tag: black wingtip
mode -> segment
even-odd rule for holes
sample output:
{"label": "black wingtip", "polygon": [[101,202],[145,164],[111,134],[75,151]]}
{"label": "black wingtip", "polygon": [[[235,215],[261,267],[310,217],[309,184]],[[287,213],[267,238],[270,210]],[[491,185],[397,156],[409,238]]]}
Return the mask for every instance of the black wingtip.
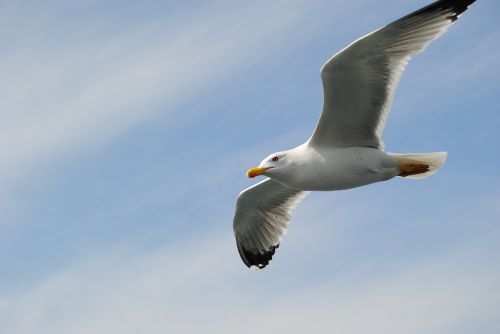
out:
{"label": "black wingtip", "polygon": [[447,17],[453,22],[456,21],[461,14],[473,3],[477,0],[439,0],[415,12],[408,15],[407,17],[417,16],[425,13],[440,12],[448,12],[451,14]]}
{"label": "black wingtip", "polygon": [[242,260],[249,269],[254,267],[258,269],[262,269],[266,267],[274,254],[279,245],[271,246],[268,251],[264,253],[260,253],[256,254],[250,251],[244,249],[242,245],[237,242],[237,248],[239,253]]}

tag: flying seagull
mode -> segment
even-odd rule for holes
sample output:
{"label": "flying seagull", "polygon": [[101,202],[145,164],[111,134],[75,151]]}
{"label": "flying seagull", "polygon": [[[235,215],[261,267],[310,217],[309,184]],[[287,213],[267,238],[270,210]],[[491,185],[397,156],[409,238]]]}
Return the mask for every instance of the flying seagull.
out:
{"label": "flying seagull", "polygon": [[247,175],[249,179],[264,174],[267,179],[244,190],[238,196],[233,224],[238,251],[245,265],[254,269],[261,269],[268,265],[287,228],[293,208],[311,191],[328,191],[348,189],[391,179],[397,176],[415,179],[425,178],[435,173],[443,164],[447,156],[446,152],[415,154],[394,154],[385,152],[381,136],[399,79],[411,57],[425,49],[428,44],[443,34],[475,0],[439,0],[355,41],[329,59],[321,69],[324,94],[323,109],[318,123],[312,135],[304,144],[289,150],[271,154],[261,162],[259,166],[248,170]]}

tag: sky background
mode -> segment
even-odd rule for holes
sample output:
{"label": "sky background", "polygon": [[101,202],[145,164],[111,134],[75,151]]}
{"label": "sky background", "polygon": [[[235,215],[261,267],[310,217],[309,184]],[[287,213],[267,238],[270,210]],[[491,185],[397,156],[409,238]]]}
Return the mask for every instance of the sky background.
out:
{"label": "sky background", "polygon": [[438,174],[424,180],[397,179],[348,191],[313,193],[295,210],[289,230],[270,266],[259,272],[249,271],[239,258],[232,233],[232,220],[237,193],[256,182],[245,178],[245,172],[271,153],[301,144],[312,132],[323,104],[319,69],[330,56],[357,38],[427,4],[428,0],[398,1],[339,0],[215,1],[0,1],[0,6],[0,321],[2,333],[83,333],[302,333],[320,330],[335,333],[472,333],[493,334],[500,333],[500,186],[499,171],[500,85],[500,4],[495,0],[478,0],[447,33],[411,62],[401,81],[383,137],[388,151],[397,153],[449,151],[448,162]]}

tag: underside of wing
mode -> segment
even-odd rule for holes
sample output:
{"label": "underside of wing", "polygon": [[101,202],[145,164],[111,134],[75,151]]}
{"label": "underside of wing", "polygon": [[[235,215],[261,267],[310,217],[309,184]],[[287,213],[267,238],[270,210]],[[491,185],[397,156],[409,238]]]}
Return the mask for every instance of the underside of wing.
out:
{"label": "underside of wing", "polygon": [[475,0],[441,0],[421,9],[359,39],[335,55],[322,67],[321,74],[324,91],[324,103],[320,119],[310,141],[313,146],[349,147],[354,146],[384,148],[380,137],[384,127],[386,118],[392,104],[392,99],[401,75],[412,55],[422,51],[432,41],[444,33],[452,24]]}
{"label": "underside of wing", "polygon": [[293,189],[286,187],[271,179],[267,179],[245,190],[239,195],[236,206],[236,210],[233,222],[233,227],[238,250],[242,260],[249,267],[261,269],[268,265],[271,259],[279,245],[283,236],[286,232],[292,209],[309,193],[302,191]]}

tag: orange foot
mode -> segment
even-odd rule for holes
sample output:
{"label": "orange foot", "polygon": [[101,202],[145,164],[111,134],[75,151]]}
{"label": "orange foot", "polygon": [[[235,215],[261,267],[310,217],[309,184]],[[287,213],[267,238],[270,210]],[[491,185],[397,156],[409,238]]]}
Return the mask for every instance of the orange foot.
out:
{"label": "orange foot", "polygon": [[399,165],[399,168],[400,172],[399,176],[404,177],[405,177],[413,175],[425,173],[429,171],[429,165],[423,164],[404,163]]}

